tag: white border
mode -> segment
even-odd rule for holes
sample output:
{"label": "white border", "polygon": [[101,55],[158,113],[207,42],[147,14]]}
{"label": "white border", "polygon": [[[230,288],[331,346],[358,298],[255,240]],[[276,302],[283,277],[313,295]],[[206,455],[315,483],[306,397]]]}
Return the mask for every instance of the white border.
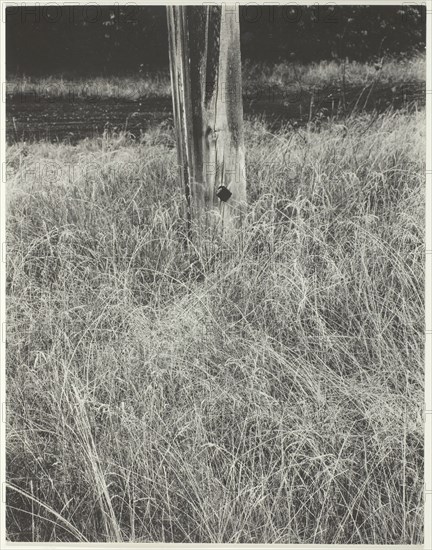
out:
{"label": "white border", "polygon": [[298,545],[218,544],[108,543],[11,543],[5,540],[5,421],[6,410],[5,349],[6,332],[5,297],[6,269],[5,194],[5,152],[6,148],[5,103],[5,9],[9,6],[42,6],[46,4],[65,6],[78,5],[114,5],[120,3],[116,0],[88,1],[83,0],[50,2],[45,0],[25,2],[0,0],[1,13],[0,30],[0,79],[2,99],[0,106],[0,161],[1,165],[0,194],[0,402],[1,406],[0,437],[1,446],[0,461],[0,478],[1,486],[0,509],[0,548],[5,549],[28,549],[43,550],[47,548],[92,548],[117,549],[130,547],[148,549],[174,548],[219,549],[232,548],[261,550],[272,549],[316,549],[342,550],[348,548],[359,549],[387,549],[392,550],[422,548],[426,550],[432,550],[432,359],[432,50],[432,0],[415,1],[389,0],[354,0],[350,1],[304,0],[291,1],[287,0],[272,1],[218,0],[187,1],[153,0],[149,2],[140,0],[123,3],[131,5],[203,4],[252,5],[290,5],[294,6],[321,5],[413,5],[426,6],[427,15],[426,62],[427,68],[426,83],[426,113],[427,127],[426,150],[426,227],[425,318],[425,502],[424,545]]}

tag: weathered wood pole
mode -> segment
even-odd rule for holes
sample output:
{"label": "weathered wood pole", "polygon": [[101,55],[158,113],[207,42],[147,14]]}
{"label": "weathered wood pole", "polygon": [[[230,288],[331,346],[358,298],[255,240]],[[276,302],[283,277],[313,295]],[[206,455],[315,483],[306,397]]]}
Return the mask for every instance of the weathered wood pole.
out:
{"label": "weathered wood pole", "polygon": [[174,118],[177,142],[178,162],[187,200],[189,221],[201,231],[219,229],[225,231],[230,227],[239,225],[246,202],[246,189],[240,48],[238,6],[167,6],[170,65]]}

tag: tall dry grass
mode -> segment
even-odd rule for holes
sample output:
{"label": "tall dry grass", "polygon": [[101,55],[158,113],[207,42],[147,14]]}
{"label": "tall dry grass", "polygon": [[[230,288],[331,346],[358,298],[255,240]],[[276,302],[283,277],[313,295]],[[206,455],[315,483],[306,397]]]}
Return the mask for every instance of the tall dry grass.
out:
{"label": "tall dry grass", "polygon": [[7,421],[8,531],[11,540],[56,541],[110,541],[411,544],[422,542],[423,396],[424,112],[388,112],[381,115],[359,114],[339,124],[330,122],[296,131],[286,128],[273,135],[262,121],[249,122],[246,129],[249,211],[242,231],[224,244],[204,238],[193,247],[184,248],[183,195],[176,179],[174,140],[169,131],[147,133],[139,143],[123,133],[80,142],[76,147],[50,143],[16,144],[8,148],[8,246]]}

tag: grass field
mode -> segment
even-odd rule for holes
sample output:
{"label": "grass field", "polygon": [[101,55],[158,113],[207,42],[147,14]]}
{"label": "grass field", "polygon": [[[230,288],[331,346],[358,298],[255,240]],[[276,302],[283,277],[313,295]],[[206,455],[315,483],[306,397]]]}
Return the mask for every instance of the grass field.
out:
{"label": "grass field", "polygon": [[7,336],[8,416],[8,531],[11,540],[56,541],[154,541],[165,542],[421,544],[423,537],[423,311],[425,111],[414,110],[365,113],[296,130],[286,127],[274,133],[259,119],[246,122],[246,141],[249,208],[243,228],[226,243],[204,238],[187,249],[184,245],[184,201],[177,177],[174,137],[169,127],[156,128],[139,141],[122,132],[80,141],[77,145],[19,142],[8,147],[8,332]]}
{"label": "grass field", "polygon": [[[314,88],[318,89],[330,86],[354,88],[369,87],[373,82],[386,86],[401,85],[405,83],[424,83],[426,58],[421,53],[414,57],[402,60],[384,59],[377,63],[362,63],[354,61],[322,61],[305,65],[297,62],[282,62],[272,65],[248,62],[243,64],[243,94],[248,97],[259,95],[268,96],[269,92],[276,95],[291,96]],[[169,71],[160,71],[159,73],[143,74],[138,73],[129,77],[111,77],[97,76],[93,78],[77,78],[72,80],[62,76],[37,77],[9,75],[6,85],[6,94],[21,94],[41,98],[80,98],[93,97],[135,100],[142,98],[152,98],[171,97]]]}

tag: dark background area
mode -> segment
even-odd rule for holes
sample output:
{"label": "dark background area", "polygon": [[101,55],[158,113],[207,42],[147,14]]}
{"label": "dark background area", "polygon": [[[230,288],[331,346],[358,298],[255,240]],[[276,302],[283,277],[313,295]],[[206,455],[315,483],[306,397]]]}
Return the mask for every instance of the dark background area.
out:
{"label": "dark background area", "polygon": [[[9,7],[6,11],[6,58],[8,74],[81,76],[122,75],[168,68],[168,55],[166,13],[164,6],[101,6],[91,5],[63,6],[37,6]],[[426,11],[424,6],[250,6],[240,6],[241,47],[243,59],[272,63],[285,60],[305,62],[333,59],[373,60],[382,56],[405,56],[425,49],[425,33]]]}

